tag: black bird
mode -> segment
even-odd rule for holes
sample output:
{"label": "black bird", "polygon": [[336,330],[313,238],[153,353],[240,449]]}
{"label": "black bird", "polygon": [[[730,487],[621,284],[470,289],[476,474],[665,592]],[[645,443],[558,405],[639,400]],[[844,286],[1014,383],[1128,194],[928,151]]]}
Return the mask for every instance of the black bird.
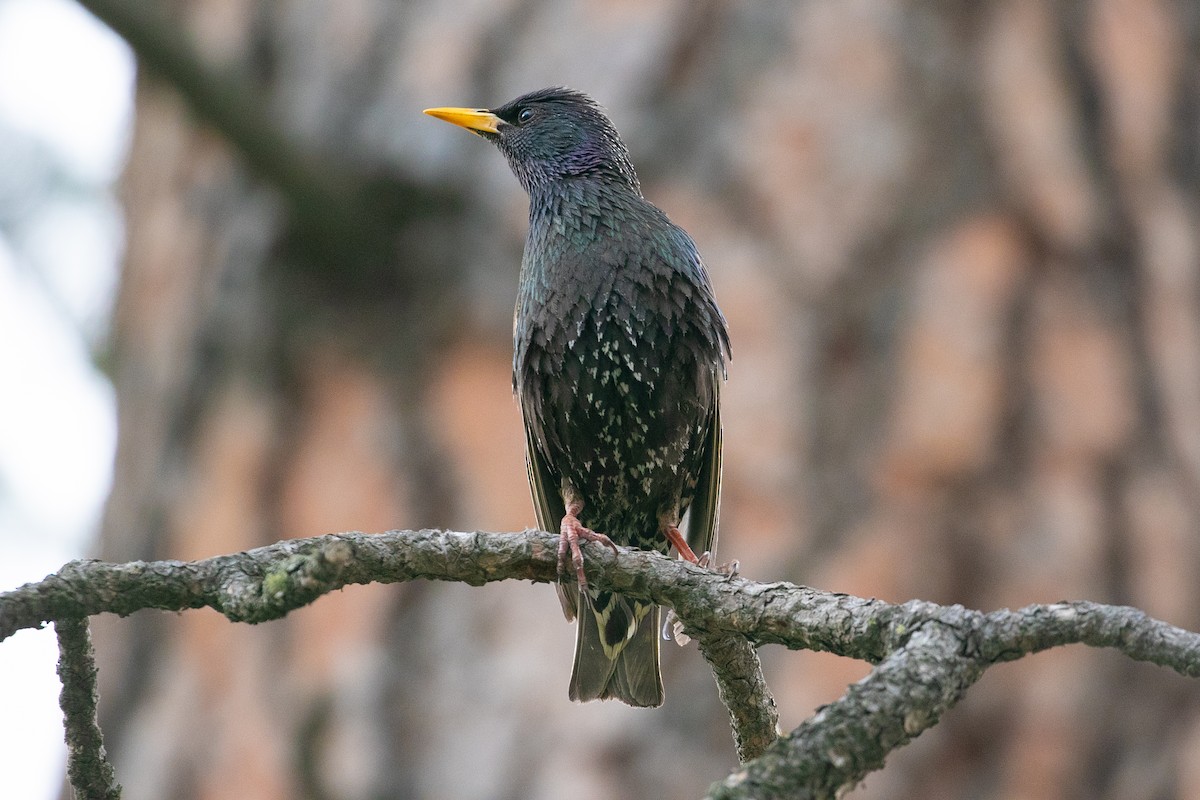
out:
{"label": "black bird", "polygon": [[[528,472],[540,527],[560,531],[559,568],[564,573],[569,553],[579,586],[557,586],[567,620],[578,616],[575,659],[569,692],[572,701],[615,698],[633,706],[658,706],[663,702],[657,607],[586,586],[580,540],[668,551],[672,543],[682,556],[696,563],[695,551],[710,553],[715,550],[721,474],[720,383],[730,351],[726,325],[694,241],[643,196],[627,151],[612,123],[589,96],[566,88],[549,88],[526,94],[495,109],[435,108],[424,113],[460,126],[498,145],[530,198],[530,225],[522,262],[514,325],[513,382],[524,420]],[[678,531],[683,516],[690,508],[686,538]]]}

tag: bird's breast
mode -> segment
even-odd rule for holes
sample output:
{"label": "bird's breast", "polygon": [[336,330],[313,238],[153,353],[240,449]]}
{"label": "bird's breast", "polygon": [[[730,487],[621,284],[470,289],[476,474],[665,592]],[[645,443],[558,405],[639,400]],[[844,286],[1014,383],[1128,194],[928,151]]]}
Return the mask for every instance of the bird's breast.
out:
{"label": "bird's breast", "polygon": [[552,470],[584,495],[585,504],[646,518],[686,502],[694,485],[702,431],[712,411],[714,379],[722,364],[723,325],[690,240],[643,199],[599,195],[574,197],[565,194],[533,201],[515,321],[514,381],[527,428]]}
{"label": "bird's breast", "polygon": [[[700,365],[688,349],[661,335],[661,328],[649,336],[620,301],[584,317],[582,324],[554,325],[533,336],[517,380],[526,421],[553,468],[593,504],[599,502],[608,512],[637,513],[649,518],[678,505],[683,497],[689,497],[696,478],[689,454],[696,452],[709,411],[713,368]],[[546,330],[557,331],[559,342],[545,335]]]}

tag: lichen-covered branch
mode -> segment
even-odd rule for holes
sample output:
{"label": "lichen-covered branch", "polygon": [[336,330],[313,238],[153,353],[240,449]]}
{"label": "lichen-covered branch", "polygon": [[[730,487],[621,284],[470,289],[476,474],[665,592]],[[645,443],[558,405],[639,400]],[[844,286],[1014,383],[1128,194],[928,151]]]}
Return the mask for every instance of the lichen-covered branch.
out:
{"label": "lichen-covered branch", "polygon": [[[256,623],[279,618],[331,591],[353,584],[400,582],[420,578],[463,582],[472,585],[513,578],[548,582],[555,579],[557,538],[545,533],[490,534],[423,530],[367,534],[355,532],[284,541],[240,553],[190,562],[163,561],[116,564],[93,561],[73,561],[45,579],[0,595],[0,642],[18,630],[58,619],[106,613],[125,615],[147,608],[170,610],[211,607],[235,622]],[[630,552],[622,556],[639,560],[643,554]]]}
{"label": "lichen-covered branch", "polygon": [[777,737],[778,713],[773,696],[767,687],[755,647],[744,637],[731,634],[715,634],[699,640],[699,648],[713,671],[721,700],[729,712],[739,761],[745,763],[759,757]]}
{"label": "lichen-covered branch", "polygon": [[96,719],[96,669],[87,620],[78,618],[57,619],[55,625],[60,651],[60,656],[57,670],[62,684],[60,703],[64,716],[68,755],[67,766],[68,778],[78,800],[117,800],[121,795],[121,786],[116,782],[114,770],[105,753],[103,738]]}
{"label": "lichen-covered branch", "polygon": [[[1200,677],[1200,635],[1153,619],[1136,609],[1085,602],[1045,605],[986,613],[921,601],[893,604],[782,583],[761,583],[707,571],[653,552],[623,549],[616,557],[604,547],[587,545],[586,571],[595,586],[672,606],[688,634],[699,639],[730,712],[739,753],[755,759],[712,789],[713,797],[832,797],[882,765],[885,756],[933,725],[990,666],[1071,642],[1113,648],[1135,659],[1163,665],[1187,676]],[[117,564],[77,560],[43,580],[0,595],[0,642],[18,630],[105,613],[128,614],[147,608],[178,610],[208,606],[236,621],[253,623],[275,619],[345,585],[427,579],[479,584],[510,579],[550,582],[557,579],[557,536],[546,532],[494,533],[423,530],[377,534],[347,533],[284,541],[250,551],[193,562],[164,561]],[[871,674],[786,737],[775,739],[773,701],[762,680],[754,647],[765,643],[830,652],[878,664]]]}
{"label": "lichen-covered branch", "polygon": [[988,667],[981,659],[962,654],[962,630],[933,620],[918,627],[906,643],[876,667],[866,678],[851,686],[842,698],[823,708],[794,731],[776,741],[763,756],[712,787],[709,797],[715,800],[793,798],[797,800],[836,797],[862,780],[868,773],[882,767],[886,756],[935,724]]}
{"label": "lichen-covered branch", "polygon": [[1057,646],[1077,643],[1120,650],[1132,659],[1154,663],[1191,677],[1200,677],[1200,635],[1156,620],[1138,609],[1112,606],[1090,602],[1065,602],[1031,606],[1015,611],[1005,609],[987,615],[987,634],[976,641],[980,656],[990,662],[1013,660]]}

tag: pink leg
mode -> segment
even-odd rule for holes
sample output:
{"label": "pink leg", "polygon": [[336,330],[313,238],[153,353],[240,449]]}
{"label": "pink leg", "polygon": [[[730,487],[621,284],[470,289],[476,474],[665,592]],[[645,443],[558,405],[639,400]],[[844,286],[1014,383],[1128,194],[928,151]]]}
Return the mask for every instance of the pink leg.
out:
{"label": "pink leg", "polygon": [[675,525],[667,525],[665,528],[665,535],[683,559],[693,564],[700,564],[700,560],[691,549],[683,535]]}
{"label": "pink leg", "polygon": [[736,576],[740,565],[736,560],[725,564],[715,565],[711,564],[711,553],[707,552],[698,557],[690,547],[683,535],[676,526],[667,524],[664,529],[666,537],[675,548],[683,559],[702,568],[710,569],[721,574]]}
{"label": "pink leg", "polygon": [[569,503],[560,526],[560,540],[558,548],[558,568],[560,573],[565,573],[568,550],[575,572],[580,590],[586,592],[587,584],[580,541],[598,542],[612,549],[614,555],[619,553],[617,547],[611,539],[603,534],[595,532],[582,525],[577,515],[582,511],[583,505],[581,501],[576,500]]}

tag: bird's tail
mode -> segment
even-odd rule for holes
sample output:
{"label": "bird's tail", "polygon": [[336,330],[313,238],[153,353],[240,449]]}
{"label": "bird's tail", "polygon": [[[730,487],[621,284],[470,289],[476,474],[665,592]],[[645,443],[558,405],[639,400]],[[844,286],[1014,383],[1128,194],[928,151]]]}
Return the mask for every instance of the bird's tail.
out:
{"label": "bird's tail", "polygon": [[597,699],[617,699],[634,707],[656,707],[664,702],[664,693],[660,667],[659,635],[659,611],[657,605],[633,601],[611,592],[598,591],[583,594],[577,617],[577,638],[574,663],[569,690],[571,700],[582,702]]}

